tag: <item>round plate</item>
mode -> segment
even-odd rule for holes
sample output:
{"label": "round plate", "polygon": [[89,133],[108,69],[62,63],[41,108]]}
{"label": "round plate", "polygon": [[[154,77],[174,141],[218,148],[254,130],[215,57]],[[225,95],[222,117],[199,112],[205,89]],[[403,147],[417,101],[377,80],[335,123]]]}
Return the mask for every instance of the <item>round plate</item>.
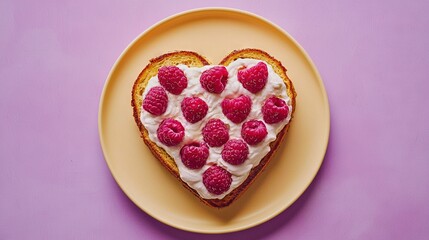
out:
{"label": "round plate", "polygon": [[[155,25],[143,33],[126,48],[113,67],[106,82],[100,102],[99,115],[99,132],[102,147],[106,161],[116,181],[129,198],[144,211],[161,222],[183,230],[206,233],[222,233],[242,230],[262,223],[276,216],[289,206],[300,196],[313,180],[322,163],[328,143],[330,123],[328,100],[322,81],[313,63],[305,52],[291,36],[277,26],[258,16],[243,11],[221,8],[209,8],[185,12],[168,18]],[[298,95],[295,115],[288,133],[268,167],[242,196],[228,208],[215,209],[205,205],[186,189],[161,165],[142,141],[132,115],[131,100],[131,92],[134,81],[150,59],[171,51],[180,50],[188,50],[198,52],[213,63],[217,63],[234,49],[259,48],[279,59],[288,70],[288,76],[292,79]]]}

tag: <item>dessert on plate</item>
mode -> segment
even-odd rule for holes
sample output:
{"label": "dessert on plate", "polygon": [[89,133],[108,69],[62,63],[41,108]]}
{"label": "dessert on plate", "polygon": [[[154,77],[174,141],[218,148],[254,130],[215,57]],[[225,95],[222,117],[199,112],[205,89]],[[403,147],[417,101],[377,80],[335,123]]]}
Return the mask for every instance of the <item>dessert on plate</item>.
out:
{"label": "dessert on plate", "polygon": [[152,59],[142,71],[135,82],[132,91],[132,104],[134,118],[144,141],[156,158],[188,189],[203,202],[214,207],[225,207],[235,201],[249,186],[268,164],[289,128],[296,105],[296,93],[283,65],[268,53],[258,49],[244,49],[234,51],[226,56],[218,65],[212,65],[202,56],[195,52],[185,51],[171,52]]}

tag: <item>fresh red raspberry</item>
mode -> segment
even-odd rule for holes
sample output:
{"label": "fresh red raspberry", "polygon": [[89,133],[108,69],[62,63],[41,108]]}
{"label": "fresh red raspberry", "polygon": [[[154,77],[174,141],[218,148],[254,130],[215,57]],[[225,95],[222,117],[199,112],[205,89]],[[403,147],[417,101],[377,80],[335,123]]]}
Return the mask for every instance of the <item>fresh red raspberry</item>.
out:
{"label": "fresh red raspberry", "polygon": [[262,121],[256,120],[249,120],[243,124],[241,132],[241,135],[245,142],[249,144],[250,145],[255,145],[259,143],[266,137],[267,133],[268,133],[265,125]]}
{"label": "fresh red raspberry", "polygon": [[202,133],[204,141],[211,147],[219,147],[226,143],[227,142],[229,138],[229,134],[227,125],[222,121],[219,119],[210,119],[207,123],[202,130]]}
{"label": "fresh red raspberry", "polygon": [[239,97],[232,99],[226,98],[222,101],[221,105],[223,114],[230,120],[235,123],[240,123],[246,119],[250,112],[252,103],[250,98],[248,96],[244,95],[240,95]]}
{"label": "fresh red raspberry", "polygon": [[268,71],[267,66],[264,62],[260,62],[254,66],[250,68],[244,69],[238,71],[238,81],[241,82],[244,88],[253,93],[256,93],[263,89],[266,84],[268,77]]}
{"label": "fresh red raspberry", "polygon": [[247,145],[243,140],[239,139],[230,139],[225,145],[221,153],[223,160],[233,165],[238,165],[243,163],[247,158],[249,153],[249,149]]}
{"label": "fresh red raspberry", "polygon": [[184,145],[180,151],[181,160],[185,166],[191,169],[199,169],[203,167],[204,166],[209,155],[209,148],[206,143],[202,142],[192,142],[192,143]]}
{"label": "fresh red raspberry", "polygon": [[152,114],[157,116],[161,115],[166,111],[168,103],[168,97],[164,89],[165,88],[159,87],[161,86],[158,86],[151,88],[148,92],[144,100],[143,101],[143,109]]}
{"label": "fresh red raspberry", "polygon": [[177,95],[181,93],[187,86],[187,79],[183,71],[176,66],[165,66],[158,69],[158,78],[161,85],[168,91],[173,94]]}
{"label": "fresh red raspberry", "polygon": [[199,121],[205,117],[207,113],[208,109],[208,105],[200,98],[196,97],[188,97],[184,98],[181,104],[181,108],[183,113],[183,115],[187,121],[191,123],[195,123]]}
{"label": "fresh red raspberry", "polygon": [[202,177],[203,179],[203,183],[209,192],[213,194],[219,195],[225,192],[229,189],[232,182],[232,176],[230,172],[229,172],[225,169],[219,166],[215,165],[213,165],[204,172]]}
{"label": "fresh red raspberry", "polygon": [[183,139],[185,134],[184,129],[184,128],[180,122],[171,118],[167,118],[162,121],[157,130],[157,134],[158,138],[164,145],[169,146],[174,146],[179,144]]}
{"label": "fresh red raspberry", "polygon": [[282,99],[272,96],[265,101],[262,107],[263,118],[266,123],[270,124],[277,123],[283,120],[288,116],[289,110],[289,109],[285,101]]}
{"label": "fresh red raspberry", "polygon": [[224,89],[227,82],[228,74],[227,69],[223,66],[216,66],[214,67],[204,71],[201,76],[200,78],[200,82],[203,88],[209,92],[218,94],[221,93]]}

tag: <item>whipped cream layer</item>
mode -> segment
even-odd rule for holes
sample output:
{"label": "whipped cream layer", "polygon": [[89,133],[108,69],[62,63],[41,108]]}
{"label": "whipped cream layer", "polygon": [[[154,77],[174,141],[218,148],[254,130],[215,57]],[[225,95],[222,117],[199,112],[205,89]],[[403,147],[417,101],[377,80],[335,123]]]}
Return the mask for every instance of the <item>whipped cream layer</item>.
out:
{"label": "whipped cream layer", "polygon": [[[248,68],[254,66],[262,60],[248,59],[237,59],[226,67],[229,73],[227,83],[224,91],[220,94],[216,94],[210,93],[203,89],[200,83],[200,76],[202,72],[217,65],[209,65],[199,68],[182,65],[176,66],[183,71],[188,80],[188,87],[179,95],[174,95],[166,91],[168,96],[168,106],[165,113],[160,116],[155,116],[141,108],[141,121],[143,125],[148,131],[150,139],[174,158],[175,162],[178,167],[181,179],[198,192],[201,197],[205,199],[221,199],[245,181],[249,174],[251,169],[259,164],[262,158],[271,150],[269,144],[276,140],[276,136],[291,119],[292,105],[290,97],[287,95],[286,86],[281,77],[277,75],[271,66],[263,61],[268,66],[268,79],[264,88],[255,95],[244,88],[237,78],[238,70],[243,67]],[[194,141],[203,141],[202,129],[210,119],[215,118],[221,119],[225,124],[229,125],[229,131],[230,139],[241,139],[241,132],[242,124],[249,120],[255,119],[263,121],[263,117],[261,109],[265,100],[273,95],[284,100],[289,108],[289,112],[286,119],[276,124],[269,124],[265,123],[268,133],[264,140],[256,145],[248,145],[249,149],[248,159],[243,164],[237,165],[231,165],[223,160],[221,154],[223,147],[209,147],[209,155],[206,164],[203,168],[195,170],[187,168],[181,161],[180,150],[184,145]],[[252,101],[252,109],[246,120],[238,124],[233,123],[222,113],[221,102],[225,97],[234,98],[242,94],[249,96]],[[204,171],[213,165],[218,165],[228,170],[232,175],[232,182],[229,190],[219,195],[210,193],[203,184],[202,177]],[[164,118],[172,118],[180,121],[185,129],[185,136],[183,140],[179,145],[171,147],[163,145],[158,139],[157,134],[157,128]],[[181,110],[181,103],[184,98],[194,96],[199,97],[205,101],[209,108],[207,115],[199,122],[192,124],[186,121]],[[142,96],[143,100],[151,88],[157,86],[161,86],[157,76],[153,76],[149,81]]]}

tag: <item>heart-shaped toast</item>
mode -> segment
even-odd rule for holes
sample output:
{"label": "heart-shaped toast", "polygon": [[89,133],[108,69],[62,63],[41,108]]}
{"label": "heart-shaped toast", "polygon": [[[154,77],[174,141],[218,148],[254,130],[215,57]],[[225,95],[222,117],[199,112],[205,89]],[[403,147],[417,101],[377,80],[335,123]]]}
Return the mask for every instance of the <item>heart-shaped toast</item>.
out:
{"label": "heart-shaped toast", "polygon": [[295,108],[296,93],[283,65],[277,60],[264,51],[256,49],[235,50],[228,55],[217,65],[210,65],[206,59],[195,52],[185,51],[172,52],[152,59],[139,75],[133,86],[131,102],[135,120],[144,141],[158,160],[188,189],[206,204],[216,207],[224,207],[229,205],[246,190],[259,173],[266,167],[288,130]]}

